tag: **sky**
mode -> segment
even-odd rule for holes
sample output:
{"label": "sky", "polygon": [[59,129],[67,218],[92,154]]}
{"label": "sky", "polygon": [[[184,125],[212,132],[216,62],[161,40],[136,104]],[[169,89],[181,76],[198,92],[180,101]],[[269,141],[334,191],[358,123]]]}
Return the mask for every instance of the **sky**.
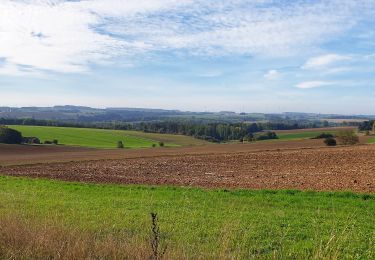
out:
{"label": "sky", "polygon": [[210,111],[263,112],[267,113],[292,112],[336,113],[345,114],[375,114],[375,0],[105,0],[0,0],[0,106],[31,106],[80,105],[102,108],[107,107],[132,107],[178,109],[187,111]]}

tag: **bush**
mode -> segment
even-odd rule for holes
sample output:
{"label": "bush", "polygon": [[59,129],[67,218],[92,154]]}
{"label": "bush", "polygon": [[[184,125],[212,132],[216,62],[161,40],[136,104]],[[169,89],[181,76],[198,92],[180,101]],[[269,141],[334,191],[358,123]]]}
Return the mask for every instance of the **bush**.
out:
{"label": "bush", "polygon": [[117,144],[117,148],[121,149],[124,148],[124,145],[122,141],[118,141]]}
{"label": "bush", "polygon": [[331,137],[327,137],[329,138],[325,138],[324,143],[328,146],[336,146],[337,144],[336,140],[333,138]]}
{"label": "bush", "polygon": [[155,148],[156,146],[156,144],[152,144],[152,147]]}
{"label": "bush", "polygon": [[35,137],[24,137],[22,142],[28,144],[39,144],[41,143],[39,138]]}
{"label": "bush", "polygon": [[56,139],[55,138],[52,142],[53,144],[58,145],[58,140]]}
{"label": "bush", "polygon": [[341,131],[337,134],[337,138],[341,144],[346,145],[353,145],[359,143],[359,138],[353,130],[349,130],[345,131]]}
{"label": "bush", "polygon": [[4,126],[1,126],[0,129],[0,143],[13,144],[21,144],[23,140],[22,134],[18,131]]}
{"label": "bush", "polygon": [[164,142],[159,142],[159,146],[162,147],[164,147]]}
{"label": "bush", "polygon": [[44,144],[52,144],[52,141],[46,140],[45,139]]}

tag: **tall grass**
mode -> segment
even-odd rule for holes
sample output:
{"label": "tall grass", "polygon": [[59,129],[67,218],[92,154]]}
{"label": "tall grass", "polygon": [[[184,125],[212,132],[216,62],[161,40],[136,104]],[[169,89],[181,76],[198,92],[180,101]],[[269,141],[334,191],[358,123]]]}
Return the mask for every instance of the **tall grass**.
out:
{"label": "tall grass", "polygon": [[[0,259],[150,259],[154,260],[169,259],[184,259],[189,258],[181,247],[168,247],[168,252],[166,245],[160,248],[160,233],[154,218],[151,224],[152,232],[149,237],[140,238],[126,233],[108,234],[103,234],[99,232],[85,231],[72,227],[67,228],[55,220],[32,220],[11,214],[0,216]],[[273,245],[272,251],[266,258],[262,250],[254,248],[246,248],[241,245],[241,237],[235,237],[231,229],[234,226],[229,223],[222,231],[222,236],[220,248],[210,254],[196,254],[195,259],[264,259],[268,258],[283,259],[294,258],[296,252],[285,250],[282,238]],[[316,242],[312,251],[306,253],[304,257],[308,259],[345,259],[344,250],[351,242],[351,238],[355,232],[355,224],[350,221],[344,230],[338,231],[333,226],[328,242],[323,239],[317,228],[316,233]],[[370,249],[359,257],[363,259],[373,259],[375,253]],[[369,248],[375,246],[374,238],[369,237]],[[291,235],[286,232],[284,236]]]}
{"label": "tall grass", "polygon": [[88,231],[84,232],[73,227],[65,228],[54,221],[43,221],[43,222],[22,218],[16,215],[0,216],[0,259],[145,259],[151,255],[146,243],[143,241],[129,240],[129,237],[108,235],[102,236]]}

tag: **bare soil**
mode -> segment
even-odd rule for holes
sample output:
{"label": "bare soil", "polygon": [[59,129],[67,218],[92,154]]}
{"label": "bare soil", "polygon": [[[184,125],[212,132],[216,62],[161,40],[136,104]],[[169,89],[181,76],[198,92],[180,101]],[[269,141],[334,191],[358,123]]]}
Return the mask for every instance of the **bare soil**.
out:
{"label": "bare soil", "polygon": [[[261,144],[261,148],[256,146],[239,144],[235,145],[221,145],[205,147],[137,150],[129,150],[120,152],[106,151],[111,156],[118,156],[122,159],[81,161],[60,163],[47,163],[31,165],[7,166],[0,167],[0,172],[14,176],[22,176],[39,177],[84,182],[130,184],[191,186],[195,187],[218,188],[283,189],[316,190],[321,191],[349,191],[375,193],[375,145],[361,145],[350,147],[320,147],[322,140],[304,140],[300,142],[277,142],[277,146],[271,142]],[[93,153],[93,157],[99,158],[95,151],[82,151],[89,160],[88,153]],[[58,156],[57,152],[54,156]]]}
{"label": "bare soil", "polygon": [[324,147],[323,140],[300,140],[298,141],[268,141],[244,144],[237,143],[233,144],[214,144],[188,147],[168,148],[124,149],[98,149],[78,147],[60,146],[49,145],[51,146],[39,145],[32,146],[28,145],[6,145],[0,144],[0,166],[13,165],[32,164],[54,162],[84,161],[89,160],[114,159],[124,159],[146,157],[154,157],[163,156],[208,154],[227,153],[233,153],[265,150],[313,148]]}

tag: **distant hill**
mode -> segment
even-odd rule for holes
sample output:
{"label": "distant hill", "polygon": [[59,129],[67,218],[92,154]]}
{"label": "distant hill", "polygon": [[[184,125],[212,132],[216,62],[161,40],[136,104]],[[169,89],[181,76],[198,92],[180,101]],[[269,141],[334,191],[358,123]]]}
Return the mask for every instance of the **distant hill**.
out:
{"label": "distant hill", "polygon": [[0,107],[0,118],[14,118],[18,119],[29,118],[40,120],[51,120],[82,123],[101,122],[119,121],[130,122],[144,122],[166,120],[177,120],[215,122],[225,122],[229,123],[244,122],[276,121],[281,120],[305,120],[309,121],[334,120],[368,120],[375,119],[375,116],[363,115],[343,115],[288,112],[277,114],[249,113],[236,113],[231,111],[211,112],[193,112],[173,110],[138,108],[108,108],[102,109],[80,106],[73,106],[67,105],[65,106],[43,107]]}

